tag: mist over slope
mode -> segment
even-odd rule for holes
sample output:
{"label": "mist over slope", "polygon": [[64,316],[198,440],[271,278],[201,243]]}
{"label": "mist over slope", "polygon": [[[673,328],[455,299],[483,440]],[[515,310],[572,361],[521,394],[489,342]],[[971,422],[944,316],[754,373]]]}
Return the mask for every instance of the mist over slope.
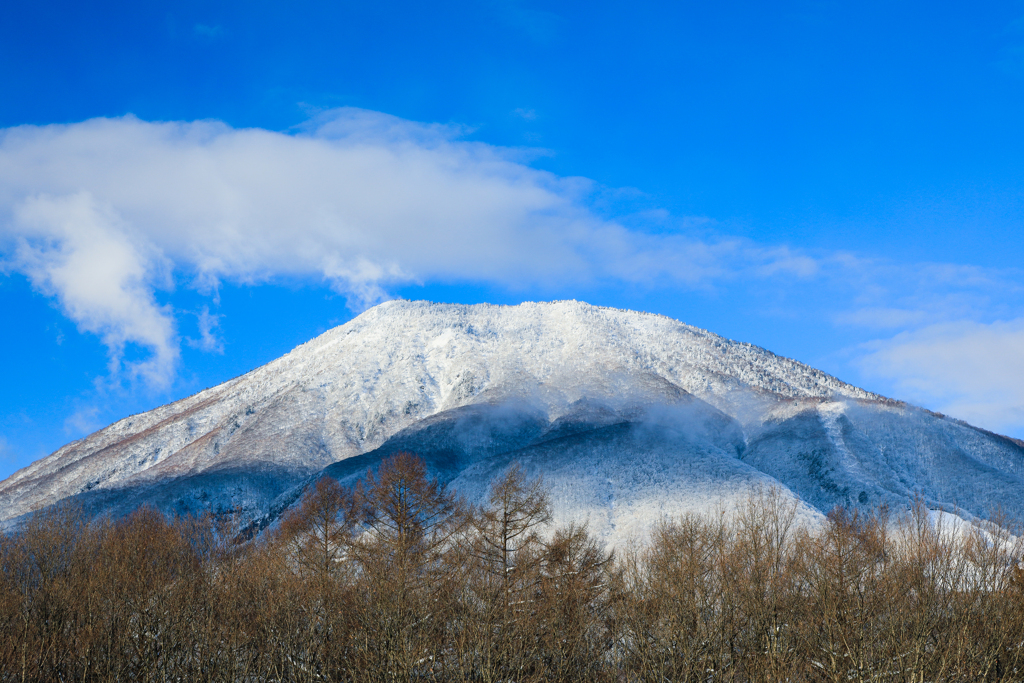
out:
{"label": "mist over slope", "polygon": [[931,507],[958,508],[981,517],[998,507],[1024,517],[1024,449],[1019,442],[860,389],[805,365],[662,316],[596,307],[573,301],[502,306],[393,301],[378,306],[252,372],[182,400],[121,421],[71,444],[0,482],[0,520],[10,520],[67,497],[79,496],[93,511],[121,515],[145,503],[171,513],[236,511],[243,520],[265,524],[297,497],[303,485],[322,472],[349,480],[391,453],[404,449],[423,455],[431,469],[472,498],[480,496],[489,478],[516,459],[531,473],[542,474],[553,492],[557,518],[585,520],[611,542],[642,530],[664,515],[725,505],[760,485],[778,484],[800,499],[809,515],[839,506],[903,505],[919,493]]}

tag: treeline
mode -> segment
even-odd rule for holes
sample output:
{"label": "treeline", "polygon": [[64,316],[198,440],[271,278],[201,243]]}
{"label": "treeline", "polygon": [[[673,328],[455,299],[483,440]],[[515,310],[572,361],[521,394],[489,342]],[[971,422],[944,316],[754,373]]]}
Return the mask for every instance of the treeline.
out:
{"label": "treeline", "polygon": [[255,542],[236,544],[233,528],[210,517],[169,520],[149,509],[119,521],[89,522],[71,506],[39,513],[17,532],[0,537],[0,681],[659,681],[1024,681],[1024,581],[1019,544],[994,525],[990,531],[945,532],[930,521],[923,506],[897,520],[836,510],[817,530],[797,526],[794,506],[772,491],[754,496],[733,516],[690,516],[660,525],[648,544],[610,554],[581,526],[552,528],[549,501],[540,482],[526,480],[516,466],[494,483],[487,506],[470,508],[427,475],[420,459],[404,453],[387,460],[352,490],[322,478],[278,528]]}

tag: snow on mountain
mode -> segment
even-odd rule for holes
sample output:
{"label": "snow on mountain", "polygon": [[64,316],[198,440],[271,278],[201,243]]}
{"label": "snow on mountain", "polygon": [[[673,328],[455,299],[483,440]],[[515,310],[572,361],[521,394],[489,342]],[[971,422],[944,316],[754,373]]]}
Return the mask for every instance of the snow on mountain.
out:
{"label": "snow on mountain", "polygon": [[514,307],[393,301],[378,306],[252,372],[182,400],[123,420],[65,447],[0,482],[0,520],[9,520],[61,499],[76,495],[95,511],[119,515],[145,503],[170,512],[237,511],[243,519],[267,524],[321,471],[349,479],[398,449],[419,452],[436,472],[470,497],[480,496],[490,478],[515,458],[550,485],[560,519],[584,519],[611,542],[639,532],[664,515],[725,505],[760,485],[778,485],[800,498],[808,515],[837,505],[902,505],[919,494],[934,508],[959,506],[968,515],[985,515],[997,507],[1020,516],[1024,511],[1024,451],[1019,442],[865,391],[805,365],[662,316],[590,306],[579,302],[529,303]]}

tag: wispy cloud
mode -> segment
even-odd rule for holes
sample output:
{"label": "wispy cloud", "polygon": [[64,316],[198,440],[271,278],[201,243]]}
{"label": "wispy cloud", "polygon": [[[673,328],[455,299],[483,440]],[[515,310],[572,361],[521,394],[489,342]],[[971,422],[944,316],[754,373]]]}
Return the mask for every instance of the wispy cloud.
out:
{"label": "wispy cloud", "polygon": [[199,349],[203,351],[223,354],[224,349],[222,340],[216,335],[215,330],[219,327],[221,315],[211,314],[208,306],[203,306],[196,314],[199,339],[187,338],[186,342],[190,347]]}
{"label": "wispy cloud", "polygon": [[901,333],[890,339],[865,345],[865,353],[859,361],[865,372],[894,383],[903,397],[995,431],[1010,431],[1024,426],[1024,317],[1013,320],[988,323],[961,321],[932,325],[916,331]]}
{"label": "wispy cloud", "polygon": [[12,225],[17,227],[13,243],[13,261],[40,291],[57,299],[65,313],[84,331],[98,334],[110,351],[110,371],[115,374],[122,370],[122,359],[127,342],[139,344],[153,351],[151,359],[128,365],[130,375],[141,376],[154,385],[165,384],[178,356],[175,338],[175,323],[168,310],[155,302],[152,287],[168,283],[168,263],[152,246],[139,240],[130,227],[121,223],[112,207],[102,204],[86,191],[57,197],[39,194],[25,198],[12,207]]}
{"label": "wispy cloud", "polygon": [[103,426],[104,422],[101,416],[101,411],[98,405],[85,404],[78,407],[65,419],[64,430],[70,434],[87,434],[94,431]]}
{"label": "wispy cloud", "polygon": [[[700,241],[680,235],[645,235],[599,215],[590,207],[600,189],[587,179],[562,177],[530,167],[535,151],[504,148],[463,140],[466,128],[413,122],[366,110],[343,109],[322,113],[292,134],[232,127],[213,121],[149,123],[130,116],[65,125],[15,127],[0,133],[0,243],[10,268],[27,275],[39,291],[55,298],[82,330],[99,335],[110,350],[112,373],[127,372],[159,387],[173,378],[180,350],[175,313],[158,303],[156,291],[183,285],[214,293],[220,282],[257,283],[283,276],[321,279],[360,309],[388,297],[389,288],[404,283],[443,280],[479,281],[515,287],[615,280],[651,284],[666,282],[698,287],[737,272],[805,276],[814,272],[813,260],[785,249],[762,247],[742,240]],[[200,319],[199,347],[215,351],[214,318]],[[136,344],[151,351],[143,362],[124,363],[126,344]]]}
{"label": "wispy cloud", "polygon": [[859,308],[854,310],[842,311],[834,316],[838,324],[882,330],[901,329],[919,325],[927,320],[928,315],[926,311],[887,307],[876,307]]}
{"label": "wispy cloud", "polygon": [[4,437],[0,435],[0,471],[5,471],[13,466],[16,462],[16,458],[9,444],[8,440]]}
{"label": "wispy cloud", "polygon": [[822,260],[822,271],[836,300],[830,316],[837,326],[849,330],[854,343],[846,350],[853,365],[877,390],[999,432],[1024,435],[1024,327],[1020,315],[1024,302],[1024,274],[1018,270],[935,263],[900,263],[889,260],[840,255]]}
{"label": "wispy cloud", "polygon": [[967,265],[936,263],[902,263],[885,259],[859,257],[848,253],[819,257],[821,271],[838,295],[832,319],[840,325],[877,330],[892,329],[915,329],[940,323],[963,320],[989,321],[1014,317],[1024,301],[1024,274],[1018,270],[989,268]]}
{"label": "wispy cloud", "polygon": [[518,108],[511,112],[516,116],[528,121],[533,121],[537,119],[537,115],[534,109],[530,109]]}
{"label": "wispy cloud", "polygon": [[[1024,290],[1022,274],[954,264],[909,264],[841,252],[821,253],[725,235],[713,220],[680,218],[636,203],[639,191],[601,187],[586,179],[553,175],[529,165],[542,151],[499,147],[466,140],[467,127],[413,122],[366,110],[340,109],[316,114],[308,123],[288,133],[230,127],[215,121],[151,123],[130,116],[65,125],[18,127],[0,131],[0,267],[27,275],[37,290],[53,298],[82,331],[98,335],[109,350],[111,377],[137,378],[158,389],[174,381],[182,343],[209,352],[222,352],[218,316],[208,308],[176,312],[160,302],[160,292],[188,286],[216,299],[220,283],[256,284],[288,277],[320,282],[345,296],[356,311],[388,297],[395,287],[411,283],[462,281],[552,291],[613,283],[696,291],[740,285],[752,300],[764,292],[783,293],[787,302],[810,301],[796,316],[819,316],[849,330],[857,368],[892,385],[895,395],[995,428],[1024,425],[1014,350],[1024,348],[1020,327],[1019,319]],[[69,426],[84,432],[95,415],[82,411]],[[197,333],[182,337],[180,321],[194,314]],[[126,350],[133,345],[149,351],[141,361]]]}

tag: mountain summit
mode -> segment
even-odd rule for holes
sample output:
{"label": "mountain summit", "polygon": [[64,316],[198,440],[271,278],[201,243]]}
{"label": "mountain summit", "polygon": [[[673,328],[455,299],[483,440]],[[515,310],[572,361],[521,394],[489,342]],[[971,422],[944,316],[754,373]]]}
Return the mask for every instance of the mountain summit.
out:
{"label": "mountain summit", "polygon": [[840,506],[904,505],[918,495],[930,506],[984,517],[998,507],[1020,518],[1024,512],[1024,448],[1020,442],[854,387],[809,366],[659,315],[597,307],[573,301],[502,306],[393,301],[380,305],[251,372],[177,402],[123,420],[63,448],[0,482],[0,520],[10,520],[73,495],[95,512],[119,515],[146,504],[170,513],[236,511],[244,521],[265,524],[295,499],[305,484],[323,473],[349,480],[396,450],[420,454],[434,472],[473,499],[510,461],[518,460],[529,473],[542,474],[552,493],[557,517],[583,520],[611,542],[643,530],[659,518],[692,509],[712,510],[763,485],[776,485],[800,499],[808,515]]}

